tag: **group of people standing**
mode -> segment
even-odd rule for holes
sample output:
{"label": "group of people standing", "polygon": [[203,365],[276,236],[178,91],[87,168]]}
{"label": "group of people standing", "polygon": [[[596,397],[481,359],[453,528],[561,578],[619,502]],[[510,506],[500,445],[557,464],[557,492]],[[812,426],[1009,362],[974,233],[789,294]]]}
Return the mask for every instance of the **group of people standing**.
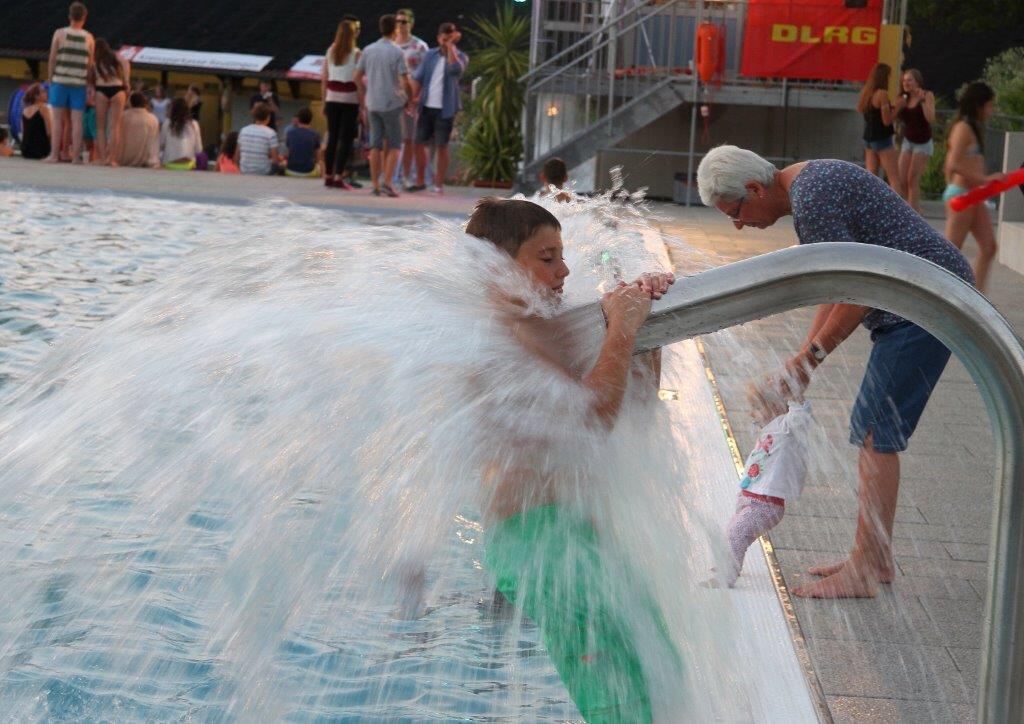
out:
{"label": "group of people standing", "polygon": [[[866,169],[875,174],[881,166],[891,187],[916,210],[920,211],[920,179],[934,151],[933,125],[936,117],[935,95],[925,89],[923,75],[916,69],[905,69],[900,80],[900,92],[894,100],[890,98],[888,90],[892,69],[888,64],[878,63],[873,69],[859,96],[858,111],[863,114],[865,125],[863,137]],[[987,174],[984,161],[984,122],[995,113],[995,93],[986,83],[976,82],[968,85],[961,94],[956,118],[948,133],[944,168],[947,184],[943,197],[944,202],[995,179],[1002,178],[1003,174]],[[985,290],[991,265],[996,253],[996,239],[987,208],[982,204],[958,212],[946,207],[946,238],[961,249],[969,232],[979,245],[979,253],[974,265],[978,288]],[[902,145],[896,148],[896,123],[902,126]]]}
{"label": "group of people standing", "polygon": [[[425,191],[429,151],[434,148],[433,191],[442,194],[450,159],[448,147],[456,115],[460,108],[459,80],[468,65],[468,56],[457,47],[462,35],[454,23],[446,22],[438,27],[436,48],[429,49],[426,43],[412,34],[414,15],[408,8],[379,17],[380,38],[361,51],[357,46],[361,21],[347,14],[339,23],[334,41],[326,52],[320,84],[328,127],[324,175],[325,185],[350,190],[359,185],[346,170],[361,125],[367,133],[372,193],[377,196],[396,197],[395,178],[400,160],[405,192]],[[415,161],[415,178],[411,172]]]}

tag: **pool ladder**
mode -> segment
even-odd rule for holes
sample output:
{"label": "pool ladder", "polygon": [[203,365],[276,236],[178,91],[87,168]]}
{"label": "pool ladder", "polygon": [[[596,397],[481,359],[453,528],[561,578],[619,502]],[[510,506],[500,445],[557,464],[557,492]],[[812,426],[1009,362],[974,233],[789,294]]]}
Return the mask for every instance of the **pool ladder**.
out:
{"label": "pool ladder", "polygon": [[[678,280],[667,295],[654,303],[650,314],[637,336],[637,353],[793,309],[821,303],[844,302],[885,309],[917,323],[946,344],[970,372],[987,406],[996,444],[996,490],[988,566],[988,588],[985,606],[977,722],[993,723],[1024,722],[1024,447],[1024,347],[1008,323],[986,298],[968,284],[937,265],[908,254],[874,246],[852,243],[832,243],[790,248],[718,267]],[[604,327],[600,305],[592,304],[569,311],[558,320],[576,327]]]}

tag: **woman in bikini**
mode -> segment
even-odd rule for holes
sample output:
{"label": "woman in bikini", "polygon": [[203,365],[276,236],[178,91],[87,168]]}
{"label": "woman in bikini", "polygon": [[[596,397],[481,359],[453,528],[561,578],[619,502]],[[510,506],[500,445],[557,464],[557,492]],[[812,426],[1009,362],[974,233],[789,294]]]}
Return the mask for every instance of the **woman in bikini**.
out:
{"label": "woman in bikini", "polygon": [[947,204],[952,198],[991,181],[1003,178],[1004,174],[986,174],[985,168],[983,124],[995,111],[995,92],[983,82],[975,82],[968,85],[961,96],[957,117],[950,131],[944,168],[947,182],[942,200],[947,201],[945,235],[957,248],[962,248],[968,233],[973,235],[980,249],[974,265],[977,288],[983,293],[987,287],[987,278],[997,250],[996,241],[987,205],[980,203],[959,212],[952,211]]}
{"label": "woman in bikini", "polygon": [[121,136],[121,120],[126,104],[130,73],[128,61],[118,57],[105,39],[100,38],[95,41],[95,63],[90,73],[90,83],[95,88],[96,127],[96,163],[106,165],[116,166]]}

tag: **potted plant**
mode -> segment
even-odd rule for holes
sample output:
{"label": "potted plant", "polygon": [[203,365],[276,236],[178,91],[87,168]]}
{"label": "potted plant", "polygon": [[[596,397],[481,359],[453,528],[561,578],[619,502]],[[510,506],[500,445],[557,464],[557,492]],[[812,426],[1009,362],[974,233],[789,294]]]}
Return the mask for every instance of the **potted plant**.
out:
{"label": "potted plant", "polygon": [[465,179],[477,186],[511,188],[523,151],[521,122],[524,102],[524,88],[518,79],[528,71],[529,21],[527,17],[517,17],[511,6],[498,7],[493,20],[477,16],[468,32],[476,47],[471,57],[469,72],[474,79],[475,95],[467,105],[459,153],[464,166]]}

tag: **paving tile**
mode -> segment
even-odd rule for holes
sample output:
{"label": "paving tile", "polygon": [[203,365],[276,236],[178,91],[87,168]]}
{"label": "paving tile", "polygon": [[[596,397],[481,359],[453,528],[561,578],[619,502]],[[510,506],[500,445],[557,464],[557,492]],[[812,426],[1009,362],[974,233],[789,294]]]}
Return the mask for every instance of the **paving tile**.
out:
{"label": "paving tile", "polygon": [[912,701],[893,699],[875,699],[860,697],[826,697],[835,724],[966,724],[975,720],[975,711],[973,706],[965,704],[951,704],[943,702]]}
{"label": "paving tile", "polygon": [[971,692],[946,649],[940,646],[812,639],[808,643],[818,676],[826,695],[914,700],[930,702],[963,703],[969,704],[973,701]]}
{"label": "paving tile", "polygon": [[977,615],[977,606],[982,598],[968,580],[946,576],[916,576],[898,575],[892,586],[893,590],[898,590],[901,594],[935,598],[947,598],[960,600],[971,611],[973,615]]}
{"label": "paving tile", "polygon": [[816,640],[820,639],[898,644],[918,644],[937,645],[962,644],[966,642],[950,640],[928,614],[917,597],[896,593],[893,587],[883,587],[875,598],[852,601],[836,601],[795,598],[794,603],[805,637]]}
{"label": "paving tile", "polygon": [[942,632],[944,642],[948,645],[970,647],[980,647],[982,634],[982,622],[978,614],[981,606],[966,606],[960,601],[948,598],[933,598],[925,596],[919,598],[922,607],[929,617]]}
{"label": "paving tile", "polygon": [[964,579],[986,580],[987,572],[987,564],[979,562],[910,557],[897,555],[895,559],[898,567],[904,576],[946,576]]}
{"label": "paving tile", "polygon": [[951,557],[956,560],[983,562],[988,561],[988,544],[983,545],[960,542],[955,543],[947,542],[942,544]]}

